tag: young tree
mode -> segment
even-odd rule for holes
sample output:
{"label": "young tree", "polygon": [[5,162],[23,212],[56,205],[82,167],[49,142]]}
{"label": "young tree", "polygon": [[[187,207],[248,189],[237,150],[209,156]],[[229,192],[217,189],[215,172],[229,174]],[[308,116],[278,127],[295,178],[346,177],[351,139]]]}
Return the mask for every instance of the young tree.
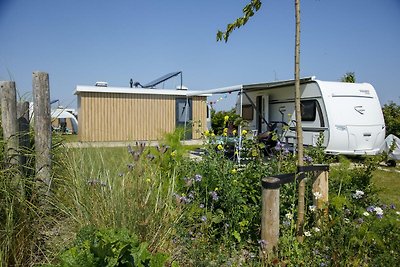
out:
{"label": "young tree", "polygon": [[[298,155],[298,167],[304,166],[303,158],[304,154],[303,141],[303,136],[301,120],[301,113],[300,98],[301,94],[300,89],[300,0],[295,0],[295,16],[296,20],[295,43],[295,68],[294,72],[295,80],[295,104],[296,126],[297,149]],[[247,23],[250,18],[261,8],[262,4],[261,0],[251,0],[243,9],[243,16],[238,18],[232,23],[228,24],[226,29],[224,32],[220,31],[217,32],[217,41],[223,40],[227,42],[231,33],[237,28],[239,28]],[[299,184],[298,214],[297,223],[297,236],[299,241],[303,240],[304,215],[305,205],[304,197],[305,193],[305,180],[303,179]]]}
{"label": "young tree", "polygon": [[391,101],[389,103],[384,105],[382,109],[385,121],[386,129],[386,135],[393,134],[397,136],[400,136],[400,106],[395,103]]}
{"label": "young tree", "polygon": [[354,72],[347,72],[341,79],[342,82],[353,83],[357,82],[356,81],[355,74]]}

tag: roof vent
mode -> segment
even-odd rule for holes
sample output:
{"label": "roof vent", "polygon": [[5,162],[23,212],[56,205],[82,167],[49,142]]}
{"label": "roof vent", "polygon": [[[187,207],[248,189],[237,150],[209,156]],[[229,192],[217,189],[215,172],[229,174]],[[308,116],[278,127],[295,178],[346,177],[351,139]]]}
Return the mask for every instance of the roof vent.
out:
{"label": "roof vent", "polygon": [[188,90],[188,87],[181,85],[183,86],[180,85],[176,87],[176,90]]}
{"label": "roof vent", "polygon": [[108,87],[108,83],[107,82],[97,81],[95,84],[95,86],[100,87]]}

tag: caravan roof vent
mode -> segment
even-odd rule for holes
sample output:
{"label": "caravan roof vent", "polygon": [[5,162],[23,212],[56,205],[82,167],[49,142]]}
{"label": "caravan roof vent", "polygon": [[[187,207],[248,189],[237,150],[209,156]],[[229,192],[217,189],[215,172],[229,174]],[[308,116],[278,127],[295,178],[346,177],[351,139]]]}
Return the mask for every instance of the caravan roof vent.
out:
{"label": "caravan roof vent", "polygon": [[97,81],[95,84],[95,86],[100,87],[108,87],[108,83],[107,82]]}

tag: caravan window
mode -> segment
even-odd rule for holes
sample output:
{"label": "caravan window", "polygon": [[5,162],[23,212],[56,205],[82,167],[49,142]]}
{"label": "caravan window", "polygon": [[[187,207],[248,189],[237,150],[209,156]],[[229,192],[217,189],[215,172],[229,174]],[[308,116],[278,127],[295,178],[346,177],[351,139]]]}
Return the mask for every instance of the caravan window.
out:
{"label": "caravan window", "polygon": [[303,100],[305,101],[301,101],[301,111],[302,121],[315,121],[316,117],[316,109],[317,103],[316,105],[316,100]]}
{"label": "caravan window", "polygon": [[242,108],[242,118],[245,120],[252,121],[253,119],[253,109],[252,105],[243,105]]}

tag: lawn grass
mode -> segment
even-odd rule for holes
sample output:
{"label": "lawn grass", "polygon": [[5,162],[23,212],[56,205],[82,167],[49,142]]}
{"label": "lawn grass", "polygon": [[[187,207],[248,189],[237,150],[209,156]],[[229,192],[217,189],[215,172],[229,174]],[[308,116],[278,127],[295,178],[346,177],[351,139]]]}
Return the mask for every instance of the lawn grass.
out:
{"label": "lawn grass", "polygon": [[58,135],[60,135],[60,136],[65,143],[77,142],[79,141],[78,136],[77,134],[59,134],[55,133]]}
{"label": "lawn grass", "polygon": [[396,168],[390,167],[382,167],[376,170],[373,177],[372,181],[375,189],[378,190],[378,195],[382,202],[386,204],[393,204],[397,206],[395,207],[400,207],[400,167],[399,164]]}

